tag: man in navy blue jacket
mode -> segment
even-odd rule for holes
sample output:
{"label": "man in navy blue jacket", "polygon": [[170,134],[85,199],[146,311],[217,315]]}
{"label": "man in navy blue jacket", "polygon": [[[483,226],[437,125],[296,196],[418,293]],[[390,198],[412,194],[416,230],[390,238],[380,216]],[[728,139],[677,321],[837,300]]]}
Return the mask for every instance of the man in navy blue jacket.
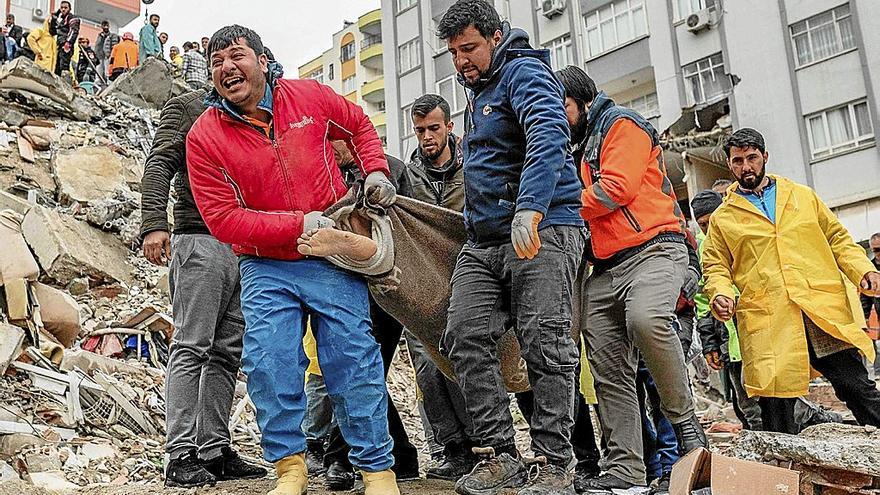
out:
{"label": "man in navy blue jacket", "polygon": [[[442,342],[463,391],[468,412],[473,419],[477,453],[483,460],[455,485],[458,494],[483,495],[521,486],[520,495],[574,494],[571,469],[573,453],[570,441],[578,348],[571,336],[572,289],[584,247],[585,234],[580,214],[580,181],[568,150],[569,129],[564,108],[564,91],[551,70],[548,51],[531,49],[525,32],[502,23],[492,5],[482,0],[459,0],[446,12],[438,27],[439,36],[446,41],[461,82],[468,90],[469,100],[464,147],[465,205],[464,215],[468,239],[458,258],[453,277],[447,329]],[[531,426],[532,450],[547,462],[531,480],[516,449],[508,396],[499,368],[497,341],[511,325],[516,330],[535,396]]]}

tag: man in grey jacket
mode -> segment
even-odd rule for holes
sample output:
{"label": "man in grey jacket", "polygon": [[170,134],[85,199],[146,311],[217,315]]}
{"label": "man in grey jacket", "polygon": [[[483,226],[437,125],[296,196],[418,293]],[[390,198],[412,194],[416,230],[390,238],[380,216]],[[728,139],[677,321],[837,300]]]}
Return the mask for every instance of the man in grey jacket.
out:
{"label": "man in grey jacket", "polygon": [[[175,331],[166,374],[166,452],[170,461],[166,464],[165,481],[167,486],[192,487],[224,480],[258,478],[266,475],[266,469],[245,462],[231,449],[228,423],[241,356],[244,322],[241,312],[238,262],[230,247],[217,241],[209,232],[194,202],[187,173],[185,137],[204,109],[205,90],[198,90],[171,99],[164,108],[142,179],[142,234],[145,258],[157,265],[170,264],[169,276]],[[171,182],[176,175],[173,236],[168,234],[167,207]]]}
{"label": "man in grey jacket", "polygon": [[101,31],[97,36],[94,48],[95,53],[99,61],[98,69],[101,81],[106,81],[109,75],[109,61],[114,46],[118,44],[121,40],[119,35],[110,31],[110,23],[107,19],[101,22]]}

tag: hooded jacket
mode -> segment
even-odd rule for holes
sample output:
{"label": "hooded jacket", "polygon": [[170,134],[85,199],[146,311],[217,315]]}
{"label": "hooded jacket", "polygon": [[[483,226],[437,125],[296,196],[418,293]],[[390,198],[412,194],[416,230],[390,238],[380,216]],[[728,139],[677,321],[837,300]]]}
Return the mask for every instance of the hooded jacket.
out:
{"label": "hooded jacket", "polygon": [[530,48],[526,31],[511,28],[505,23],[503,27],[504,36],[494,52],[490,67],[483,78],[470,85],[459,75],[459,82],[470,89],[465,137],[463,141],[465,196],[464,216],[470,244],[479,247],[497,246],[510,242],[511,223],[516,210],[533,210],[544,214],[539,229],[554,225],[584,226],[579,214],[580,182],[569,151],[569,127],[564,108],[564,88],[551,72],[549,51]]}
{"label": "hooded jacket", "polygon": [[50,30],[51,21],[48,18],[41,27],[35,28],[29,33],[26,39],[28,45],[35,55],[35,63],[40,67],[49,72],[54,72],[57,58],[57,46],[55,38],[51,35]]}
{"label": "hooded jacket", "polygon": [[464,195],[463,156],[460,138],[450,133],[448,141],[452,156],[448,163],[439,169],[432,166],[430,160],[422,154],[421,147],[417,147],[410,157],[410,161],[407,165],[407,173],[411,190],[410,196],[414,199],[445,208],[461,212],[464,207]]}
{"label": "hooded jacket", "polygon": [[219,241],[233,245],[234,253],[284,260],[298,260],[304,257],[296,251],[296,242],[303,230],[303,216],[309,212],[325,210],[344,196],[348,190],[334,156],[330,140],[345,140],[364,176],[379,170],[389,176],[389,170],[378,134],[360,107],[315,81],[281,79],[275,64],[270,64],[269,89],[259,107],[271,110],[273,117],[269,136],[235,114],[234,109],[213,90],[206,99],[209,108],[199,117],[187,136],[186,154],[192,192],[207,227]]}

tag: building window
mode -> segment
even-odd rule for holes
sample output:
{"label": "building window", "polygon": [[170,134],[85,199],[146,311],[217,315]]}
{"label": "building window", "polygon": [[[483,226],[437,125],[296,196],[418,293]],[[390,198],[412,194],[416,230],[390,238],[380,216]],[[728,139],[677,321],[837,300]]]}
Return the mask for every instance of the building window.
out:
{"label": "building window", "polygon": [[715,0],[676,0],[676,19],[680,20],[684,19],[693,14],[705,9],[715,9]]}
{"label": "building window", "polygon": [[377,110],[377,111],[382,112],[384,112],[386,109],[386,103],[383,99],[383,101],[381,101],[376,104]]}
{"label": "building window", "polygon": [[304,75],[302,78],[305,79],[312,79],[317,81],[323,84],[323,67],[316,69],[309,73]]}
{"label": "building window", "polygon": [[341,61],[344,62],[355,59],[355,51],[356,47],[354,42],[351,42],[341,47]]}
{"label": "building window", "polygon": [[709,57],[694,62],[683,67],[683,77],[688,90],[688,101],[690,105],[697,105],[711,102],[715,99],[727,93],[731,87],[730,78],[725,74],[724,69],[722,54],[718,53]]}
{"label": "building window", "polygon": [[827,11],[794,24],[790,26],[797,65],[801,66],[828,58],[855,47],[855,43],[849,5],[845,4],[832,10]]}
{"label": "building window", "polygon": [[551,61],[551,65],[554,70],[560,70],[572,64],[573,59],[572,48],[572,44],[570,35],[565,35],[545,45],[545,48],[550,49]]}
{"label": "building window", "polygon": [[398,12],[400,12],[409,8],[412,7],[417,4],[417,0],[397,0],[397,8]]}
{"label": "building window", "polygon": [[617,47],[635,39],[648,34],[647,18],[644,6],[644,0],[620,0],[588,13],[585,17],[589,57],[593,57]]}
{"label": "building window", "polygon": [[874,142],[874,135],[868,106],[865,99],[827,110],[805,117],[809,133],[812,158],[816,159],[830,156]]}
{"label": "building window", "polygon": [[419,45],[419,39],[417,38],[403,44],[398,47],[398,69],[401,74],[421,65],[421,53]]}
{"label": "building window", "polygon": [[349,77],[342,80],[342,94],[347,95],[356,91],[357,90],[356,75],[353,75]]}
{"label": "building window", "polygon": [[328,67],[328,81],[333,81],[334,79],[334,64],[330,63]]}
{"label": "building window", "polygon": [[401,112],[402,126],[401,124],[402,135],[404,138],[415,135],[412,123],[412,118],[411,113],[413,104],[412,103],[401,108]]}
{"label": "building window", "polygon": [[436,83],[436,92],[445,99],[449,105],[452,113],[454,114],[465,109],[467,104],[467,100],[463,86],[457,82],[455,74],[441,80]]}
{"label": "building window", "polygon": [[622,106],[634,110],[647,119],[659,116],[659,101],[656,93],[652,93],[620,104]]}

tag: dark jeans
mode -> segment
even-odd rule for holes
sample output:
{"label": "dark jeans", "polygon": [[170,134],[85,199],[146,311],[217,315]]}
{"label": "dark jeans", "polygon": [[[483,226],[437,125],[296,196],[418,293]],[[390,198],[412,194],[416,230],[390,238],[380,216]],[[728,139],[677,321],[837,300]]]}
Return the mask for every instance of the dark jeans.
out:
{"label": "dark jeans", "polygon": [[535,397],[531,426],[532,450],[554,464],[567,465],[573,456],[570,438],[574,421],[575,372],[579,359],[577,346],[571,336],[572,296],[575,276],[581,259],[585,237],[583,228],[568,226],[550,226],[539,231],[542,247],[535,259],[518,259],[511,243],[484,248],[465,245],[459,255],[451,281],[452,291],[446,331],[441,341],[442,352],[452,361],[457,379],[464,394],[465,404],[474,424],[474,439],[480,446],[506,450],[515,449],[513,422],[509,410],[509,399],[500,368],[497,346],[499,340],[511,324],[515,329]]}
{"label": "dark jeans", "polygon": [[[660,396],[653,379],[644,362],[640,361],[637,371],[637,393],[641,411],[642,425],[642,434],[644,453],[644,461],[648,480],[656,479],[672,471],[672,467],[679,458],[677,438],[670,422],[662,413]],[[647,413],[650,404],[651,416]]]}
{"label": "dark jeans", "polygon": [[63,71],[70,70],[71,59],[73,51],[72,47],[69,52],[65,52],[63,48],[63,44],[59,44],[57,48],[57,58],[55,70],[55,75],[61,76]]}
{"label": "dark jeans", "polygon": [[[370,310],[372,322],[372,333],[379,344],[386,378],[403,332],[403,326],[378,306],[371,298]],[[392,454],[395,460],[395,467],[418,469],[418,451],[409,439],[399,414],[389,394],[387,412],[389,432],[393,441]],[[329,466],[335,462],[350,466],[348,455],[350,449],[343,438],[338,425],[330,431],[328,445],[324,458],[324,465]]]}
{"label": "dark jeans", "polygon": [[[880,394],[874,382],[869,379],[860,354],[856,349],[847,349],[822,358],[817,357],[811,345],[808,345],[810,365],[830,382],[838,399],[845,403],[852,412],[859,424],[880,427]],[[794,408],[798,398],[783,398],[761,397],[759,401],[761,408],[762,422],[765,430],[792,434],[798,434],[799,428],[794,417]]]}

